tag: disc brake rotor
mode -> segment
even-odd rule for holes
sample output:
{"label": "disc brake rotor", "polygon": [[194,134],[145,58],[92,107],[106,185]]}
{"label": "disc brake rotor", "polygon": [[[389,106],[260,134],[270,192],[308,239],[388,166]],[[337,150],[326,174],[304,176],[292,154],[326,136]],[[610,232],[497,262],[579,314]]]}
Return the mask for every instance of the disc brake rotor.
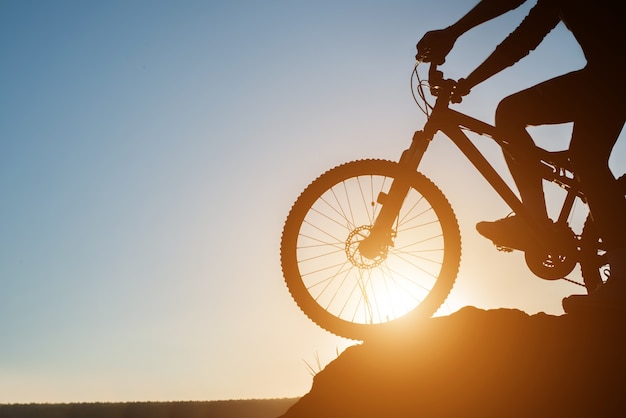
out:
{"label": "disc brake rotor", "polygon": [[382,246],[375,257],[369,258],[360,253],[359,247],[360,243],[369,236],[372,225],[364,225],[358,227],[351,231],[346,240],[345,245],[345,251],[348,259],[355,267],[362,269],[371,269],[378,266],[387,258],[388,246]]}

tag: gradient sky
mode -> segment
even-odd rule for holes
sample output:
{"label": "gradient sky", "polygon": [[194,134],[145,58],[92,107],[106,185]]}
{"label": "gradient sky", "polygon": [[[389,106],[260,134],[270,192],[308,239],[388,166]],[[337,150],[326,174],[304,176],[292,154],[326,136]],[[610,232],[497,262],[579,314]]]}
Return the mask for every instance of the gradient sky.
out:
{"label": "gradient sky", "polygon": [[[67,1],[5,0],[0,3],[0,331],[0,403],[235,399],[302,396],[312,384],[306,363],[325,365],[352,342],[333,336],[309,321],[297,308],[283,283],[278,255],[283,220],[300,191],[320,173],[344,161],[369,157],[396,159],[425,119],[411,100],[409,83],[416,43],[424,32],[451,24],[476,3],[470,0],[222,1]],[[504,217],[509,211],[444,140],[435,141],[422,170],[442,188],[455,208],[462,227],[464,253],[457,283],[441,315],[471,304],[483,308],[506,307],[561,315],[560,298],[582,289],[566,282],[543,282],[526,270],[522,254],[502,254],[473,230],[476,222]],[[529,58],[478,87],[458,108],[490,122],[498,100],[512,92],[584,65],[582,53],[561,24]],[[458,43],[443,69],[452,78],[465,77],[524,16],[531,4],[466,34]],[[536,131],[539,144],[555,149],[567,147],[567,126]],[[624,172],[626,149],[621,139],[610,162],[617,175]],[[499,159],[486,140],[487,153]]]}

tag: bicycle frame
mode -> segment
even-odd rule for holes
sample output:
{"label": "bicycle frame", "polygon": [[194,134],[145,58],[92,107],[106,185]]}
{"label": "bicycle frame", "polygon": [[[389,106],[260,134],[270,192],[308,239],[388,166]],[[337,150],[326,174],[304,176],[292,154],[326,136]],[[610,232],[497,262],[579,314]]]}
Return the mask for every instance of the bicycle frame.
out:
{"label": "bicycle frame", "polygon": [[[524,218],[531,227],[531,231],[539,245],[552,243],[552,237],[547,237],[535,220],[530,215],[520,199],[493,166],[482,154],[472,141],[462,130],[467,130],[493,139],[505,152],[508,144],[506,140],[500,137],[494,126],[449,108],[452,89],[450,80],[443,80],[437,98],[431,114],[422,131],[415,132],[410,147],[404,151],[399,163],[399,169],[404,172],[417,170],[423,156],[437,132],[441,132],[449,138],[472,164],[511,209],[518,215]],[[578,185],[567,159],[567,151],[552,152],[536,147],[537,157],[540,162],[539,169],[543,178],[564,188],[567,193],[556,223],[566,223],[577,197],[584,201],[584,196]],[[368,255],[380,254],[389,242],[393,224],[409,187],[407,183],[401,179],[406,176],[399,175],[387,194],[380,194],[378,201],[383,207],[375,222],[368,240],[364,240],[360,248],[363,254]]]}
{"label": "bicycle frame", "polygon": [[[462,130],[465,129],[480,135],[493,139],[505,152],[508,143],[497,135],[495,127],[479,120],[448,108],[446,99],[445,107],[440,104],[443,98],[439,98],[431,117],[425,125],[422,135],[413,136],[415,140],[431,141],[439,130],[451,140],[513,211],[521,216],[525,216],[530,225],[532,222],[522,202],[491,164]],[[557,222],[566,222],[577,196],[584,201],[584,196],[578,185],[570,168],[565,167],[566,161],[554,162],[555,159],[566,157],[566,151],[553,153],[540,148],[536,148],[542,177],[546,180],[557,184],[568,191]]]}
{"label": "bicycle frame", "polygon": [[[304,313],[321,327],[344,337],[361,340],[382,335],[387,331],[395,332],[436,312],[449,294],[459,273],[461,258],[461,229],[452,205],[442,190],[419,168],[433,139],[445,136],[452,141],[499,196],[517,215],[529,221],[521,244],[509,248],[493,243],[501,250],[520,250],[531,273],[544,280],[563,279],[592,291],[604,282],[610,269],[606,248],[596,224],[588,212],[579,234],[573,231],[570,224],[575,201],[579,199],[587,203],[574,174],[568,151],[551,152],[536,147],[528,152],[538,162],[532,166],[542,178],[561,186],[566,192],[555,224],[534,222],[514,185],[500,174],[476,145],[478,137],[488,137],[513,158],[532,157],[518,153],[496,127],[449,108],[456,100],[456,82],[429,76],[430,90],[436,98],[434,106],[422,107],[428,118],[422,129],[414,133],[410,146],[404,150],[398,162],[381,159],[365,159],[347,162],[326,171],[307,186],[294,203],[287,217],[281,238],[281,265],[287,286],[293,298]],[[578,263],[584,284],[567,278]],[[626,196],[626,174],[618,180]],[[424,100],[421,81],[416,74],[419,85],[418,93]]]}

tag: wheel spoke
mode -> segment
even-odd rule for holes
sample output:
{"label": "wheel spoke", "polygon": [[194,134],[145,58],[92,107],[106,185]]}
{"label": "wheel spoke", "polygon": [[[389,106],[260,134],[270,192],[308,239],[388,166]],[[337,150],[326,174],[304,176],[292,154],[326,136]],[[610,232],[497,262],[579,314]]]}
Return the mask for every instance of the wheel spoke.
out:
{"label": "wheel spoke", "polygon": [[[375,160],[366,160],[337,167],[321,176],[306,189],[300,197],[307,207],[298,207],[298,200],[291,212],[299,214],[292,226],[288,217],[282,242],[295,243],[295,251],[280,247],[286,282],[297,303],[314,321],[333,332],[350,338],[358,334],[359,327],[390,322],[415,311],[429,316],[444,300],[455,279],[460,255],[460,239],[457,222],[447,200],[429,180],[417,173],[411,179],[411,187],[396,219],[388,242],[364,255],[360,253],[361,243],[368,238],[382,206],[377,200],[380,193],[388,193],[397,170],[394,163]],[[309,311],[307,299],[317,304],[323,311]],[[433,295],[436,283],[439,290]],[[445,266],[446,275],[442,276]]]}

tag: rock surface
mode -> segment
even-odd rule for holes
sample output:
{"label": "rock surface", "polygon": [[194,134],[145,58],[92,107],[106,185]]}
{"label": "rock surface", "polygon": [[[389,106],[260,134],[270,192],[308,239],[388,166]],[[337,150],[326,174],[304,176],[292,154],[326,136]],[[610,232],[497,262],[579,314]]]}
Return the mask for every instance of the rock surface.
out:
{"label": "rock surface", "polygon": [[616,314],[597,314],[553,316],[542,313],[531,315],[512,309],[483,310],[472,307],[467,307],[449,316],[429,319],[420,324],[410,333],[390,335],[349,348],[314,377],[311,390],[287,411],[281,418],[382,417],[481,417],[626,417],[626,318]]}

